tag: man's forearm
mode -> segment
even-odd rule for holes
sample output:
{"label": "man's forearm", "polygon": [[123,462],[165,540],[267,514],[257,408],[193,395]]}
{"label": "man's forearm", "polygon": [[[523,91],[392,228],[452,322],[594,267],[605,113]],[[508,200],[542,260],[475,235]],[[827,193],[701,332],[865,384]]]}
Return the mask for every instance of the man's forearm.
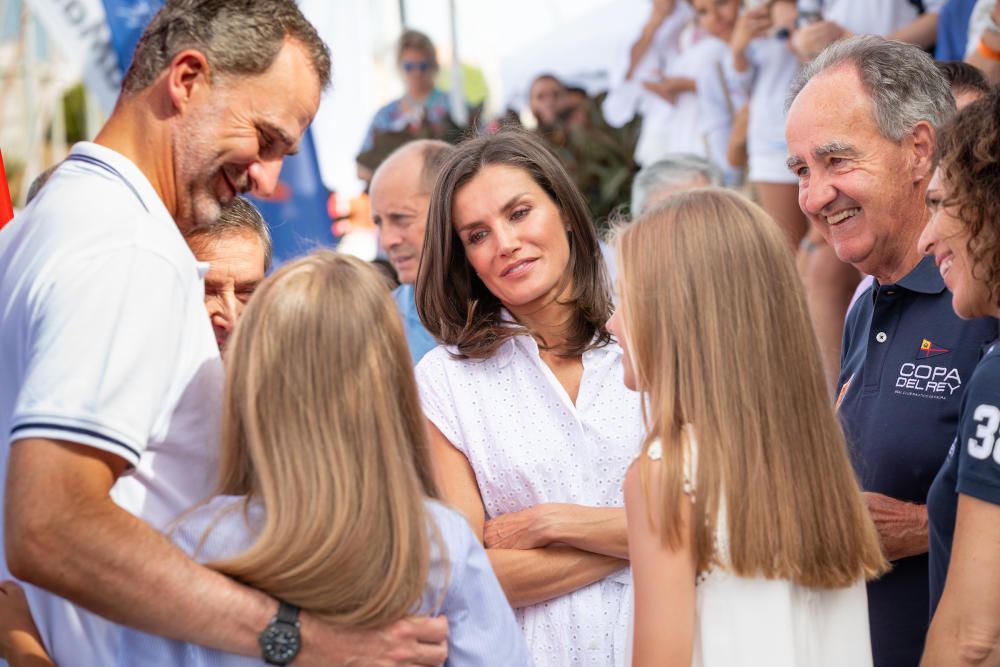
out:
{"label": "man's forearm", "polygon": [[535,604],[567,594],[600,580],[628,566],[628,561],[592,553],[565,546],[552,546],[543,548],[525,550],[513,549],[486,549],[491,563],[512,607],[518,608]]}
{"label": "man's forearm", "polygon": [[916,45],[922,48],[927,48],[934,44],[936,39],[938,16],[937,12],[927,12],[887,37],[891,39]]}
{"label": "man's forearm", "polygon": [[73,517],[19,541],[27,553],[14,559],[16,576],[39,587],[46,589],[112,621],[155,634],[247,656],[259,655],[257,636],[274,614],[277,604],[265,594],[241,585],[194,562],[164,536],[136,517],[107,500],[85,503]]}

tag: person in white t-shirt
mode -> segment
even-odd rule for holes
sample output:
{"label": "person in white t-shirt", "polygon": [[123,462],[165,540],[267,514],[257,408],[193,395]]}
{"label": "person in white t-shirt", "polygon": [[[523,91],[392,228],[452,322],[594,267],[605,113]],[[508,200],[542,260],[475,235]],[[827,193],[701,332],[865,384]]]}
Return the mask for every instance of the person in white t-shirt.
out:
{"label": "person in white t-shirt", "polygon": [[927,48],[935,44],[938,14],[947,0],[922,0],[918,3],[908,0],[825,0],[820,3],[822,20],[804,24],[793,38],[796,50],[804,60],[811,60],[833,42],[858,34],[873,34]]}
{"label": "person in white t-shirt", "polygon": [[[222,367],[203,306],[203,267],[196,263],[180,232],[214,221],[224,203],[246,190],[265,196],[274,190],[284,155],[293,151],[315,113],[330,76],[329,51],[292,1],[217,3],[169,0],[143,32],[114,112],[93,143],[78,144],[28,207],[0,233],[0,456],[4,469],[4,571],[26,582],[28,599],[48,650],[80,666],[116,664],[114,626],[98,617],[229,652],[260,657],[259,636],[272,626],[276,600],[196,564],[156,531],[208,494],[214,481]],[[326,664],[339,657],[368,661],[395,650],[398,664],[439,664],[444,658],[445,621],[419,620],[368,633],[344,632],[306,615],[301,620],[302,650],[296,664]]]}
{"label": "person in white t-shirt", "polygon": [[506,131],[460,143],[442,168],[432,194],[423,256],[417,282],[417,308],[421,319],[441,345],[426,354],[415,371],[429,428],[436,478],[444,499],[463,511],[482,541],[525,635],[537,667],[624,666],[629,600],[626,539],[620,479],[639,447],[642,429],[639,399],[621,386],[622,352],[603,326],[611,312],[610,291],[596,235],[583,199],[559,161],[534,134],[518,131]]}
{"label": "person in white t-shirt", "polygon": [[636,40],[619,58],[613,69],[609,91],[602,105],[602,113],[609,124],[618,128],[628,122],[637,114],[642,116],[642,125],[634,157],[640,165],[651,164],[668,152],[694,152],[705,156],[704,142],[699,139],[696,98],[693,94],[696,85],[690,71],[698,66],[696,62],[682,62],[681,36],[693,17],[693,12],[687,3],[674,0],[655,0]]}
{"label": "person in white t-shirt", "polygon": [[762,209],[732,191],[710,188],[677,194],[621,231],[617,240],[619,306],[609,325],[625,349],[623,382],[644,398],[646,433],[641,456],[629,467],[624,483],[635,606],[631,667],[687,665],[694,667],[871,667],[872,661],[864,581],[888,569],[875,528],[850,463],[845,440],[827,395],[802,291],[784,236]]}
{"label": "person in white t-shirt", "polygon": [[977,0],[970,18],[967,43],[966,62],[972,64],[981,69],[989,82],[993,85],[1000,84],[1000,0]]}

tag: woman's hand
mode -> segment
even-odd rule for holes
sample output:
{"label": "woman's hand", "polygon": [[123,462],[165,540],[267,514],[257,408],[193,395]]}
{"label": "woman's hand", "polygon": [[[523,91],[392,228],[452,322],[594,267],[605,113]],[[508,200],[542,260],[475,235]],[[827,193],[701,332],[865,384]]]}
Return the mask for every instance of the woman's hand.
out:
{"label": "woman's hand", "polygon": [[554,545],[568,545],[580,550],[626,560],[629,554],[624,508],[594,507],[565,503],[543,503],[528,509],[499,516],[486,521],[484,528],[484,545],[488,548],[513,549],[532,549]]}
{"label": "woman's hand", "polygon": [[558,522],[561,504],[555,503],[544,503],[527,509],[498,516],[485,522],[483,535],[485,548],[518,549],[532,549],[547,546],[553,541],[550,536],[550,529],[553,524]]}
{"label": "woman's hand", "polygon": [[792,49],[800,59],[805,62],[813,59],[827,47],[835,42],[850,36],[849,32],[838,24],[830,21],[818,21],[806,25],[794,31],[791,38]]}
{"label": "woman's hand", "polygon": [[745,51],[750,42],[754,39],[764,36],[773,24],[768,4],[744,11],[736,21],[730,40],[730,45],[738,71],[744,71],[749,67],[740,67],[742,60],[745,64]]}
{"label": "woman's hand", "polygon": [[684,92],[696,92],[696,82],[692,79],[685,77],[662,77],[655,81],[648,81],[641,83],[645,89],[658,95],[668,102],[672,104],[676,103],[676,99]]}

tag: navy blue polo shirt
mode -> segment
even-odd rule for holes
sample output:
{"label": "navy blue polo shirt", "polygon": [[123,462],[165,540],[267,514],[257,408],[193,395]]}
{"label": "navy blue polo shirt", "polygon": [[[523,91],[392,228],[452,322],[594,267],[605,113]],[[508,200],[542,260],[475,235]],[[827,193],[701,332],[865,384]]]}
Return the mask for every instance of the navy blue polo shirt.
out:
{"label": "navy blue polo shirt", "polygon": [[[997,319],[961,320],[952,309],[951,298],[931,257],[926,257],[906,276],[895,284],[881,285],[876,281],[857,301],[846,320],[840,380],[839,412],[857,475],[864,490],[881,493],[899,500],[925,504],[930,486],[945,459],[956,431],[961,397],[985,344],[997,338]],[[894,561],[892,571],[868,586],[869,615],[875,667],[917,667],[928,626],[928,558],[926,554]]]}
{"label": "navy blue polo shirt", "polygon": [[947,459],[934,481],[928,497],[930,544],[930,608],[929,619],[933,615],[942,594],[948,569],[955,526],[959,492],[1000,506],[1000,442],[997,437],[1000,426],[1000,344],[994,343],[976,367],[962,399],[957,435],[949,451]]}

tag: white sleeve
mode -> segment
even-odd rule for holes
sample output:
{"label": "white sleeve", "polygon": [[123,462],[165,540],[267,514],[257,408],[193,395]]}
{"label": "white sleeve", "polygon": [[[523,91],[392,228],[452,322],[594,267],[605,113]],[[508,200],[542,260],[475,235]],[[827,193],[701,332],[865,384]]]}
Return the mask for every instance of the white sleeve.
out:
{"label": "white sleeve", "polygon": [[175,266],[156,252],[131,246],[93,255],[60,267],[41,291],[32,296],[24,380],[15,403],[10,440],[37,437],[71,441],[111,452],[135,466],[149,439],[170,388],[181,345],[188,296]]}
{"label": "white sleeve", "polygon": [[752,42],[747,48],[746,56],[751,65],[749,69],[741,73],[735,69],[732,53],[728,53],[723,59],[723,70],[726,81],[726,86],[732,91],[737,91],[742,99],[746,99],[750,97],[752,93],[752,89],[756,72],[756,63],[754,58],[757,54]]}
{"label": "white sleeve", "polygon": [[984,31],[989,23],[989,17],[995,4],[996,0],[977,0],[970,17],[966,53],[966,59],[976,52],[980,40]]}
{"label": "white sleeve", "polygon": [[446,348],[438,347],[426,354],[415,369],[416,378],[424,414],[451,443],[468,457],[457,416],[446,366],[449,361]]}
{"label": "white sleeve", "polygon": [[647,52],[637,64],[631,79],[625,80],[631,58],[631,50],[643,30],[645,23],[639,25],[634,38],[627,43],[614,59],[613,65],[609,69],[609,88],[608,93],[602,105],[602,112],[607,122],[614,127],[624,126],[640,111],[641,101],[647,94],[640,82],[653,79],[661,69],[661,60],[668,60],[677,55],[677,44],[680,33],[693,17],[694,11],[684,2],[678,4],[673,12],[658,29]]}

